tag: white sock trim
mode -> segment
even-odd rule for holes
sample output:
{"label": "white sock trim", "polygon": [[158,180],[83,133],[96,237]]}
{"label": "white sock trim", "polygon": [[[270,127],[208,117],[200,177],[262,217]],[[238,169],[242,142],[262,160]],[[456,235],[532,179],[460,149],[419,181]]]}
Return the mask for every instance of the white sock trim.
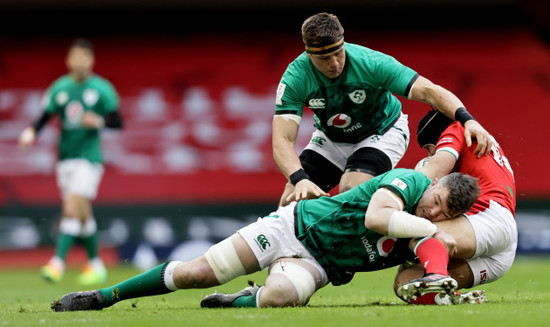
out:
{"label": "white sock trim", "polygon": [[72,236],[77,237],[80,235],[82,228],[82,224],[80,220],[76,218],[63,217],[60,222],[59,229],[60,233],[63,234]]}
{"label": "white sock trim", "polygon": [[58,269],[63,273],[65,269],[65,264],[63,260],[59,257],[57,256],[53,256],[49,261],[48,265],[49,264],[52,265]]}
{"label": "white sock trim", "polygon": [[417,255],[417,250],[420,245],[427,240],[433,237],[430,236],[428,237],[423,238],[417,242],[414,248],[413,254]]}
{"label": "white sock trim", "polygon": [[256,294],[256,307],[259,308],[260,308],[260,294],[264,287],[265,286],[261,286],[258,290]]}
{"label": "white sock trim", "polygon": [[179,288],[175,285],[174,280],[174,273],[177,266],[178,265],[183,262],[179,261],[172,261],[166,266],[164,274],[164,283],[167,288],[172,291],[177,291]]}
{"label": "white sock trim", "polygon": [[96,257],[90,260],[89,259],[89,263],[96,272],[100,273],[104,273],[106,270],[104,263],[100,257]]}
{"label": "white sock trim", "polygon": [[89,217],[85,222],[82,227],[82,230],[80,236],[84,237],[88,237],[94,235],[97,231],[97,225],[96,221],[94,217]]}

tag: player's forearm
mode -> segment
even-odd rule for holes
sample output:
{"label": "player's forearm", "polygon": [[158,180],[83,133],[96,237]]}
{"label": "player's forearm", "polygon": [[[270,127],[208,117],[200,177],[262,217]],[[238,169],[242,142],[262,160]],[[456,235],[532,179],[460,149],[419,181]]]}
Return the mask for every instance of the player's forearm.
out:
{"label": "player's forearm", "polygon": [[123,121],[121,116],[118,111],[114,111],[104,116],[105,127],[114,128],[122,128],[123,126]]}
{"label": "player's forearm", "polygon": [[440,86],[434,85],[433,89],[429,93],[427,97],[427,103],[431,105],[446,116],[454,120],[455,120],[455,114],[458,108],[465,106],[463,104],[454,94]]}
{"label": "player's forearm", "polygon": [[273,140],[273,153],[274,159],[278,166],[281,171],[288,180],[291,174],[302,168],[299,158],[295,151],[294,147],[294,143],[282,140]]}
{"label": "player's forearm", "polygon": [[387,235],[391,237],[400,238],[407,238],[432,236],[437,230],[437,226],[428,220],[408,213],[404,211],[397,210],[393,210],[391,214],[387,214],[387,209],[386,212],[382,214],[383,219],[378,218],[366,218],[365,225],[368,229],[383,235]]}
{"label": "player's forearm", "polygon": [[297,122],[281,116],[275,116],[273,120],[272,133],[272,143],[274,159],[281,171],[288,180],[290,175],[302,168],[300,161],[295,149],[295,144],[298,132],[299,126]]}
{"label": "player's forearm", "polygon": [[34,128],[34,132],[37,134],[45,125],[52,116],[52,115],[44,111],[42,115],[32,126]]}
{"label": "player's forearm", "polygon": [[419,77],[413,87],[411,94],[411,99],[423,102],[429,104],[446,116],[454,120],[457,109],[464,106],[460,99],[450,91],[440,86],[435,84],[423,77]]}
{"label": "player's forearm", "polygon": [[431,158],[426,165],[422,167],[419,171],[425,174],[428,178],[432,179],[437,178],[441,178],[451,172],[455,165],[457,160],[450,152],[446,151],[440,151]]}

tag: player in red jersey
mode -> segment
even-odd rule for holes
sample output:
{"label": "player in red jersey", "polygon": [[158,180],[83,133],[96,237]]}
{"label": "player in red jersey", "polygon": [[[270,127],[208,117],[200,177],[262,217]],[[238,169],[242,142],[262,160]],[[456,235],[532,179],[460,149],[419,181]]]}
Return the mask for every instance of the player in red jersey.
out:
{"label": "player in red jersey", "polygon": [[510,268],[514,260],[517,243],[517,230],[515,218],[516,192],[513,171],[502,149],[494,138],[490,155],[479,158],[474,152],[475,146],[467,147],[463,137],[464,129],[461,124],[453,121],[432,109],[419,123],[417,137],[420,146],[429,152],[429,160],[425,159],[416,167],[430,178],[439,178],[453,171],[465,173],[477,178],[481,191],[479,198],[466,215],[437,223],[439,227],[447,232],[455,238],[455,242],[444,242],[449,250],[447,257],[441,243],[431,237],[418,241],[414,249],[421,263],[406,269],[401,267],[396,277],[394,287],[398,296],[407,302],[419,304],[454,304],[484,301],[483,291],[476,291],[464,294],[440,288],[436,280],[449,276],[458,282],[458,289],[467,288],[494,281],[503,276]]}

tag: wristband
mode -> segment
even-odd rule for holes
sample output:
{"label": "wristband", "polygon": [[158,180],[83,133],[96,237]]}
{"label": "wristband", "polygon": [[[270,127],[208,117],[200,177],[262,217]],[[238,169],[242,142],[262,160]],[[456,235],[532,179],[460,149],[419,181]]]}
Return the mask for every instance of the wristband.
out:
{"label": "wristband", "polygon": [[296,185],[299,182],[304,179],[309,179],[309,177],[305,171],[303,170],[305,169],[300,168],[300,169],[290,175],[290,181],[292,185]]}
{"label": "wristband", "polygon": [[455,120],[460,122],[463,127],[467,121],[471,120],[475,120],[475,119],[464,107],[460,107],[456,110],[455,115]]}

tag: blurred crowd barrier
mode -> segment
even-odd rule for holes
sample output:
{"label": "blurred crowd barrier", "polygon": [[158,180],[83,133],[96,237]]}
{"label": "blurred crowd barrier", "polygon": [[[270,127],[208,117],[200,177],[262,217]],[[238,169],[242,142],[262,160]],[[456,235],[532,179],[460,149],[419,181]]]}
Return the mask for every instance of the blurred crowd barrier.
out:
{"label": "blurred crowd barrier", "polygon": [[[108,265],[124,262],[130,263],[144,270],[153,267],[163,260],[189,260],[205,252],[210,246],[235,233],[238,229],[247,225],[275,210],[275,204],[259,204],[253,205],[228,204],[207,206],[197,205],[133,206],[98,207],[95,211],[98,222],[98,240]],[[57,233],[59,209],[51,207],[18,208],[18,215],[12,215],[0,209],[0,268],[19,267],[23,266],[34,267],[41,265],[51,256]],[[547,203],[540,203],[541,209],[519,209],[516,216],[519,236],[518,254],[550,254],[550,211]],[[71,252],[70,265],[77,265],[85,260],[85,253],[77,247]]]}

